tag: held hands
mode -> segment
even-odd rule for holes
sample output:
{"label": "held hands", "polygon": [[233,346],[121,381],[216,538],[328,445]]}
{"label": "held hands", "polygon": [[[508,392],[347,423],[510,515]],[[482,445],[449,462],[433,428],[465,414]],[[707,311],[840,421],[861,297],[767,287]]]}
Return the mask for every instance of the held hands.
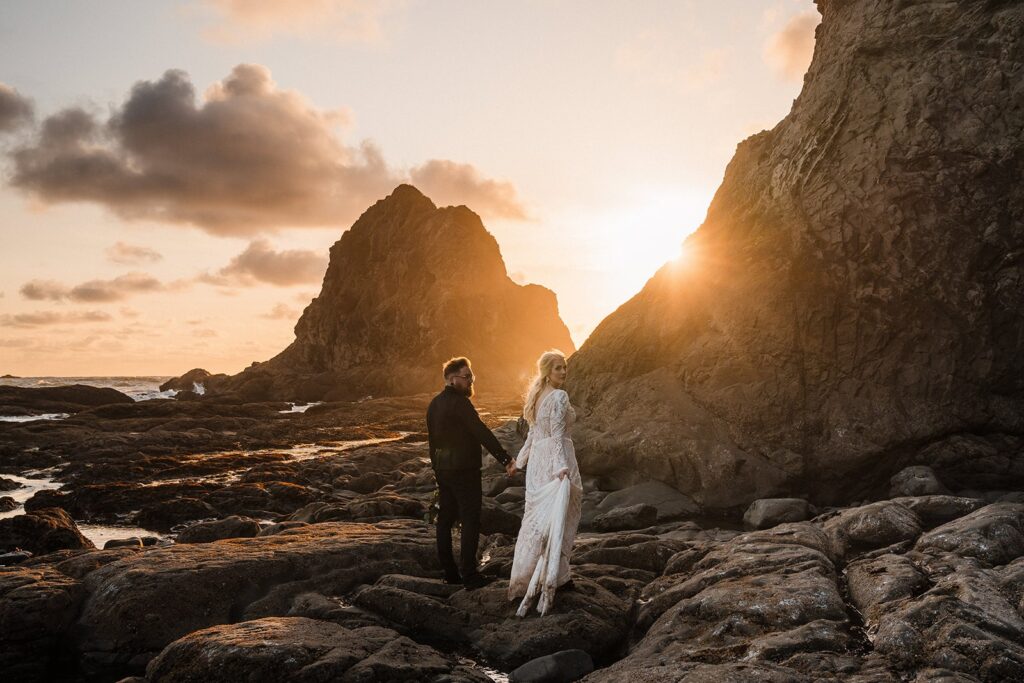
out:
{"label": "held hands", "polygon": [[505,469],[507,476],[512,477],[516,474],[517,470],[516,465],[514,460],[510,460],[506,466]]}
{"label": "held hands", "polygon": [[561,480],[568,476],[568,470],[567,468],[563,468],[558,472],[558,476],[559,480]]}

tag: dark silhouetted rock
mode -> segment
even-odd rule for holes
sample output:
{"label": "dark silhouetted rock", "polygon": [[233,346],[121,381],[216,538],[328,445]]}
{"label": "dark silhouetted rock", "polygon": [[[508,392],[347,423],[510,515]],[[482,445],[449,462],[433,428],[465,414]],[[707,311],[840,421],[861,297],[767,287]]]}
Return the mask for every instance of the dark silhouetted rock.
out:
{"label": "dark silhouetted rock", "polygon": [[571,683],[580,679],[595,669],[592,659],[588,653],[582,650],[575,649],[561,651],[532,660],[518,667],[510,673],[509,678],[510,683]]}
{"label": "dark silhouetted rock", "polygon": [[296,340],[281,353],[226,380],[208,382],[210,392],[231,392],[259,400],[353,400],[369,395],[404,395],[435,391],[442,385],[441,364],[454,355],[470,356],[482,389],[519,392],[542,352],[555,346],[568,354],[575,350],[567,329],[559,317],[555,295],[540,285],[516,285],[508,276],[496,241],[485,229],[478,216],[464,206],[438,208],[415,188],[405,184],[367,210],[331,248],[329,264],[320,293],[306,308],[295,327]]}
{"label": "dark silhouetted rock", "polygon": [[[782,122],[741,142],[701,226],[685,241],[685,258],[662,267],[639,293],[603,321],[571,360],[567,389],[585,417],[575,431],[582,469],[615,480],[640,475],[671,483],[706,506],[743,506],[755,499],[809,491],[819,503],[849,502],[881,489],[905,462],[930,465],[948,486],[972,476],[978,488],[1024,488],[1020,435],[1024,433],[1024,265],[1017,256],[1024,248],[1024,107],[1024,80],[1018,72],[1024,32],[1024,4],[977,0],[955,3],[817,0],[822,19],[802,92]],[[970,455],[954,446],[965,434],[971,437]]]}
{"label": "dark silhouetted rock", "polygon": [[81,549],[94,548],[93,543],[83,536],[74,521],[65,510],[58,508],[43,508],[29,513],[0,520],[0,551],[19,549],[27,550],[35,554],[42,554],[62,549]]}
{"label": "dark silhouetted rock", "polygon": [[[195,385],[205,386],[205,382],[211,377],[211,373],[202,368],[197,368],[191,370],[180,376],[169,380],[160,385],[160,391],[167,391],[171,390],[180,391],[194,391]],[[219,377],[225,377],[225,375],[219,375]]]}
{"label": "dark silhouetted rock", "polygon": [[260,531],[259,521],[249,518],[234,515],[224,519],[198,523],[187,527],[179,533],[175,540],[179,543],[207,543],[228,538],[249,537],[257,536]]}
{"label": "dark silhouetted rock", "polygon": [[0,386],[0,405],[22,407],[47,412],[76,412],[85,408],[117,404],[131,404],[135,402],[130,396],[111,388],[99,388],[86,385],[77,384],[57,387],[26,388],[7,386]]}
{"label": "dark silhouetted rock", "polygon": [[890,496],[894,498],[904,496],[944,495],[949,493],[945,486],[939,481],[931,467],[925,466],[912,466],[901,470],[890,478]]}

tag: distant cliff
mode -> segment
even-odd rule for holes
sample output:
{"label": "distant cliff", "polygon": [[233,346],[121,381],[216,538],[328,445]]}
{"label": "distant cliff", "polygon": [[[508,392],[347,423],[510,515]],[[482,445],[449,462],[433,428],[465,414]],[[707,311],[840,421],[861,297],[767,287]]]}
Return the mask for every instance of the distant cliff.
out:
{"label": "distant cliff", "polygon": [[953,3],[865,0],[818,0],[823,19],[803,90],[784,121],[740,144],[701,227],[685,243],[691,263],[666,265],[636,295],[602,323],[570,362],[569,391],[581,410],[582,468],[622,480],[646,476],[669,482],[707,504],[730,507],[772,493],[794,492],[830,501],[862,495],[908,462],[931,464],[952,488],[1024,486],[1024,103],[1024,3],[975,1]]}
{"label": "distant cliff", "polygon": [[442,385],[441,364],[451,356],[466,355],[472,360],[480,391],[521,391],[539,354],[554,346],[568,353],[575,350],[567,329],[559,317],[555,293],[538,285],[517,285],[508,276],[498,245],[476,214],[464,206],[438,208],[413,186],[403,185],[368,209],[330,249],[330,261],[320,293],[305,309],[295,328],[296,340],[277,356],[228,379],[210,379],[208,388],[212,393],[237,392],[249,398],[287,400],[354,399],[369,395],[400,395],[439,390]]}

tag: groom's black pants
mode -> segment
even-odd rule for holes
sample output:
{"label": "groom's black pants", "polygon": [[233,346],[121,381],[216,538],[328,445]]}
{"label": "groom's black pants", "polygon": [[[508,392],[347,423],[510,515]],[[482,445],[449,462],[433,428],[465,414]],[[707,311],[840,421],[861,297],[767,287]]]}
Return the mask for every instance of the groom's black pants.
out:
{"label": "groom's black pants", "polygon": [[[480,469],[465,469],[463,470],[434,470],[439,492],[439,509],[437,518],[436,537],[437,547],[440,563],[447,579],[453,580],[459,577],[467,577],[476,573],[476,555],[478,550],[482,493]],[[460,555],[461,573],[453,557],[451,529],[456,519],[461,520],[461,534]]]}

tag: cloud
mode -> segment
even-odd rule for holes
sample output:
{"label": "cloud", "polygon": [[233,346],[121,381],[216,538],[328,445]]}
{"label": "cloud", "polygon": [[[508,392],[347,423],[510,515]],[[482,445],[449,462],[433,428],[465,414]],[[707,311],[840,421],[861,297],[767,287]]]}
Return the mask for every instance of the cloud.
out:
{"label": "cloud", "polygon": [[242,253],[234,257],[228,265],[222,268],[215,274],[206,274],[199,276],[198,281],[220,286],[238,285],[250,286],[260,282],[280,286],[288,286],[320,282],[327,267],[327,258],[313,251],[307,250],[292,250],[276,251],[267,240],[258,239],[251,242]]}
{"label": "cloud", "polygon": [[127,244],[119,241],[106,250],[107,259],[113,262],[124,265],[137,265],[146,262],[153,263],[162,260],[162,255],[155,250],[145,247]]}
{"label": "cloud", "polygon": [[815,42],[815,29],[820,22],[821,18],[817,11],[811,10],[793,16],[783,27],[768,40],[765,49],[765,58],[774,67],[788,80],[801,81],[812,59]]}
{"label": "cloud", "polygon": [[[296,92],[278,89],[266,67],[242,63],[224,80],[212,86],[198,105],[193,85],[184,71],[170,70],[159,80],[137,82],[126,102],[103,123],[82,108],[70,108],[46,118],[34,138],[13,151],[12,185],[45,202],[91,201],[105,206],[124,219],[144,219],[195,225],[215,235],[252,235],[286,226],[337,226],[351,222],[367,207],[409,178],[410,174],[390,167],[374,144],[345,145],[334,129],[349,119],[345,112],[318,110]],[[511,183],[486,180],[470,165],[431,159],[412,172],[445,194],[447,200],[470,204],[483,215],[524,216]]]}
{"label": "cloud", "polygon": [[44,326],[58,324],[74,324],[98,322],[105,322],[111,320],[112,316],[107,313],[99,311],[65,312],[42,311],[28,313],[0,315],[0,325],[5,327],[24,328]]}
{"label": "cloud", "polygon": [[279,303],[274,306],[272,310],[261,315],[261,317],[269,319],[278,319],[295,320],[300,316],[300,311],[283,303]]}
{"label": "cloud", "polygon": [[486,179],[471,165],[442,160],[432,160],[411,170],[410,177],[414,184],[438,204],[465,204],[479,213],[490,216],[518,220],[527,220],[527,214],[517,195],[516,187],[511,183]]}
{"label": "cloud", "polygon": [[162,291],[166,289],[165,285],[155,278],[145,273],[133,272],[108,280],[91,280],[72,287],[68,287],[56,281],[50,280],[32,280],[21,287],[20,291],[23,296],[31,300],[49,300],[58,301],[67,300],[79,302],[104,303],[122,300],[134,294]]}
{"label": "cloud", "polygon": [[276,35],[318,36],[341,42],[377,43],[382,39],[381,21],[401,3],[387,0],[199,0],[197,6],[207,10],[215,22],[204,30],[203,36],[214,42],[233,44],[266,40]]}
{"label": "cloud", "polygon": [[18,93],[14,88],[0,82],[0,133],[12,131],[32,121],[34,109],[32,102]]}

